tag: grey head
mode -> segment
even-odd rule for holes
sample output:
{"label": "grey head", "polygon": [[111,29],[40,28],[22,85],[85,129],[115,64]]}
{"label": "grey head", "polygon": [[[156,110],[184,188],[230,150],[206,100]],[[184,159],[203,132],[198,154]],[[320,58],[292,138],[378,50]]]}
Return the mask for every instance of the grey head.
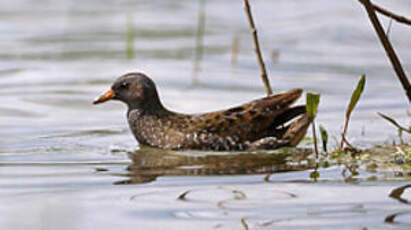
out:
{"label": "grey head", "polygon": [[110,89],[97,98],[93,103],[97,104],[105,102],[109,100],[118,100],[123,102],[128,105],[129,111],[135,109],[139,109],[146,112],[160,110],[164,109],[159,99],[157,91],[155,84],[149,77],[142,73],[135,72],[131,73],[128,73],[117,78],[113,84]]}

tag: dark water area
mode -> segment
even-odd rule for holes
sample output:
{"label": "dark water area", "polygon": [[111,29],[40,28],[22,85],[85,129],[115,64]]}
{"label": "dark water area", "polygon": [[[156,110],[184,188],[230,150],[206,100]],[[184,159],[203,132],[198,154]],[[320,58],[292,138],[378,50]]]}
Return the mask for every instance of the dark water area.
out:
{"label": "dark water area", "polygon": [[[358,176],[349,180],[342,175],[343,166],[320,168],[321,176],[317,183],[310,179],[311,167],[291,152],[216,153],[210,152],[165,152],[139,146],[131,135],[125,118],[126,108],[117,102],[96,106],[90,104],[97,95],[108,88],[116,77],[130,71],[145,71],[157,84],[164,104],[175,111],[193,113],[224,109],[265,95],[254,54],[248,26],[241,1],[205,1],[204,51],[198,72],[194,74],[199,1],[74,1],[52,0],[41,2],[20,0],[0,2],[0,170],[0,229],[202,229],[411,229],[410,188],[405,188],[399,199],[390,195],[395,189],[411,184],[410,178],[388,173],[370,173],[360,167]],[[252,6],[271,83],[276,92],[298,87],[322,94],[317,122],[327,128],[330,136],[330,148],[337,146],[344,119],[344,112],[353,89],[362,73],[368,74],[366,88],[350,123],[348,138],[354,145],[362,148],[399,141],[396,129],[378,116],[377,111],[389,115],[405,126],[409,125],[409,104],[362,7],[357,1],[321,0],[298,1],[282,0],[278,1],[253,1]],[[407,73],[411,72],[411,29],[392,21],[390,37]],[[402,15],[411,16],[411,5],[408,0],[380,0],[375,2]],[[126,34],[131,25],[134,30],[134,58],[127,58]],[[236,66],[232,66],[232,46],[235,39],[239,49]],[[311,143],[303,142],[298,154],[308,154]],[[387,18],[379,17],[386,28],[391,23]],[[410,136],[404,133],[404,140],[410,144]],[[268,180],[264,180],[267,173],[272,173]]]}

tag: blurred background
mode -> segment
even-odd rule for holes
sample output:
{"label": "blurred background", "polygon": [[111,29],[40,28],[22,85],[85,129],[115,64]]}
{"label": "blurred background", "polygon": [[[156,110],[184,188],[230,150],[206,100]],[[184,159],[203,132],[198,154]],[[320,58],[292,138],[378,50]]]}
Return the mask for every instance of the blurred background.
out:
{"label": "blurred background", "polygon": [[[57,168],[67,173],[62,178],[45,176],[56,171],[55,163],[85,162],[84,171],[89,172],[89,164],[123,165],[129,162],[127,155],[119,153],[125,149],[135,149],[137,144],[128,129],[125,106],[117,102],[96,106],[91,105],[93,98],[109,87],[116,77],[131,71],[141,71],[149,75],[158,85],[161,97],[167,107],[176,111],[194,113],[218,110],[264,96],[265,92],[254,53],[247,20],[240,0],[173,0],[119,1],[95,0],[82,1],[74,0],[15,0],[0,2],[0,164],[0,182],[3,195],[27,191],[43,191],[47,187],[60,187],[55,184],[51,186],[47,181],[56,180],[63,190],[85,186],[78,175],[70,177],[73,168]],[[398,142],[396,129],[378,116],[376,112],[382,112],[393,117],[405,125],[409,125],[409,103],[361,4],[354,0],[291,0],[261,1],[251,1],[262,50],[274,92],[300,87],[309,92],[322,93],[317,123],[325,126],[331,136],[330,144],[335,146],[342,130],[345,109],[355,85],[363,73],[367,74],[366,90],[353,114],[347,138],[357,146],[363,147],[384,143]],[[407,73],[411,73],[411,28],[392,21],[389,35]],[[401,15],[411,16],[410,0],[376,0],[375,2]],[[31,168],[36,162],[47,164],[51,162],[51,166]],[[380,16],[383,25],[388,28],[391,20]],[[18,224],[18,217],[11,215],[9,224]],[[14,183],[16,176],[20,181],[25,186]],[[33,172],[43,175],[32,179]],[[22,206],[14,206],[16,214]],[[297,103],[305,103],[304,97]]]}
{"label": "blurred background", "polygon": [[[109,87],[116,77],[130,71],[141,71],[151,76],[158,85],[163,100],[168,107],[181,112],[201,112],[220,109],[250,100],[265,95],[253,49],[251,37],[241,1],[228,0],[224,1],[73,1],[51,0],[40,3],[27,0],[0,3],[0,91],[3,101],[0,106],[1,140],[0,152],[31,151],[37,148],[67,148],[55,143],[53,138],[38,141],[37,137],[48,137],[98,129],[126,130],[125,108],[117,103],[110,103],[99,107],[91,106],[90,102],[99,93]],[[277,92],[296,87],[322,94],[319,117],[319,121],[337,137],[341,131],[345,109],[353,89],[361,74],[366,73],[368,77],[365,93],[353,115],[353,122],[348,131],[354,142],[359,139],[359,143],[391,141],[396,135],[396,129],[378,117],[375,112],[385,112],[407,125],[406,111],[408,104],[401,87],[361,5],[356,1],[285,1],[253,1],[252,6],[264,56],[273,89]],[[390,31],[390,38],[408,72],[411,67],[411,29],[393,21]],[[410,15],[411,7],[407,0],[394,1],[375,1],[399,14]],[[134,145],[134,141],[127,132],[124,136],[112,135],[111,140]],[[106,148],[99,139],[87,138],[85,147]],[[380,17],[386,29],[390,22],[387,18]],[[70,145],[80,144],[76,141]]]}

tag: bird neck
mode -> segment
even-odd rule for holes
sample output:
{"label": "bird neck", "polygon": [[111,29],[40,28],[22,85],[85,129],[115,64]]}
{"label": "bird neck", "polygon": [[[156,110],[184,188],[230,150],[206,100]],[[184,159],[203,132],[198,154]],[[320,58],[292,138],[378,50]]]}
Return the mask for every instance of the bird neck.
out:
{"label": "bird neck", "polygon": [[159,96],[154,96],[150,98],[146,102],[142,103],[128,103],[128,113],[129,113],[134,110],[138,110],[141,115],[151,115],[160,117],[163,116],[171,114],[172,112],[165,108],[162,103],[158,97]]}

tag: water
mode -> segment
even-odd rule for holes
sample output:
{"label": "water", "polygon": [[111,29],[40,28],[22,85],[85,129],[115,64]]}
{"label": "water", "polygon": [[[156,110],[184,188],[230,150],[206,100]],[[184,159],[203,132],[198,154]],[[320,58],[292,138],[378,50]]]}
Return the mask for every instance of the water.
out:
{"label": "water", "polygon": [[[166,106],[181,112],[202,112],[221,109],[263,96],[265,92],[261,82],[241,1],[206,1],[205,47],[197,84],[193,87],[193,77],[198,1],[91,1],[83,2],[52,0],[40,3],[26,0],[0,2],[0,168],[0,229],[127,229],[134,225],[144,229],[250,229],[353,229],[407,229],[411,227],[409,206],[387,196],[394,189],[410,182],[378,173],[376,182],[364,171],[354,183],[346,183],[341,175],[342,167],[322,169],[320,183],[312,183],[309,178],[310,170],[273,174],[268,182],[264,182],[264,172],[282,171],[280,165],[273,161],[272,167],[239,165],[238,170],[215,168],[203,162],[181,163],[166,170],[143,164],[163,162],[162,156],[145,154],[141,150],[133,154],[126,153],[139,148],[128,129],[123,105],[114,102],[92,107],[92,99],[108,87],[116,77],[129,71],[142,71],[154,78]],[[357,146],[364,147],[397,141],[396,129],[376,115],[379,111],[396,118],[402,124],[409,125],[408,103],[362,7],[357,1],[317,0],[303,1],[253,1],[253,8],[263,51],[273,88],[276,92],[297,87],[322,94],[318,122],[327,128],[331,137],[331,145],[336,145],[344,118],[344,110],[354,86],[363,72],[368,76],[365,92],[352,118],[348,138]],[[393,21],[390,36],[407,72],[411,73],[411,29]],[[135,59],[126,59],[127,15],[132,15],[135,29]],[[411,6],[407,0],[387,1],[375,1],[401,15],[411,15]],[[240,48],[237,67],[231,68],[231,45],[237,35]],[[403,213],[394,218],[394,223],[385,223],[385,219],[394,213]],[[231,162],[231,158],[220,156],[214,162]],[[381,17],[386,27],[390,21]],[[409,189],[403,196],[410,199]],[[177,198],[188,191],[183,200]]]}

